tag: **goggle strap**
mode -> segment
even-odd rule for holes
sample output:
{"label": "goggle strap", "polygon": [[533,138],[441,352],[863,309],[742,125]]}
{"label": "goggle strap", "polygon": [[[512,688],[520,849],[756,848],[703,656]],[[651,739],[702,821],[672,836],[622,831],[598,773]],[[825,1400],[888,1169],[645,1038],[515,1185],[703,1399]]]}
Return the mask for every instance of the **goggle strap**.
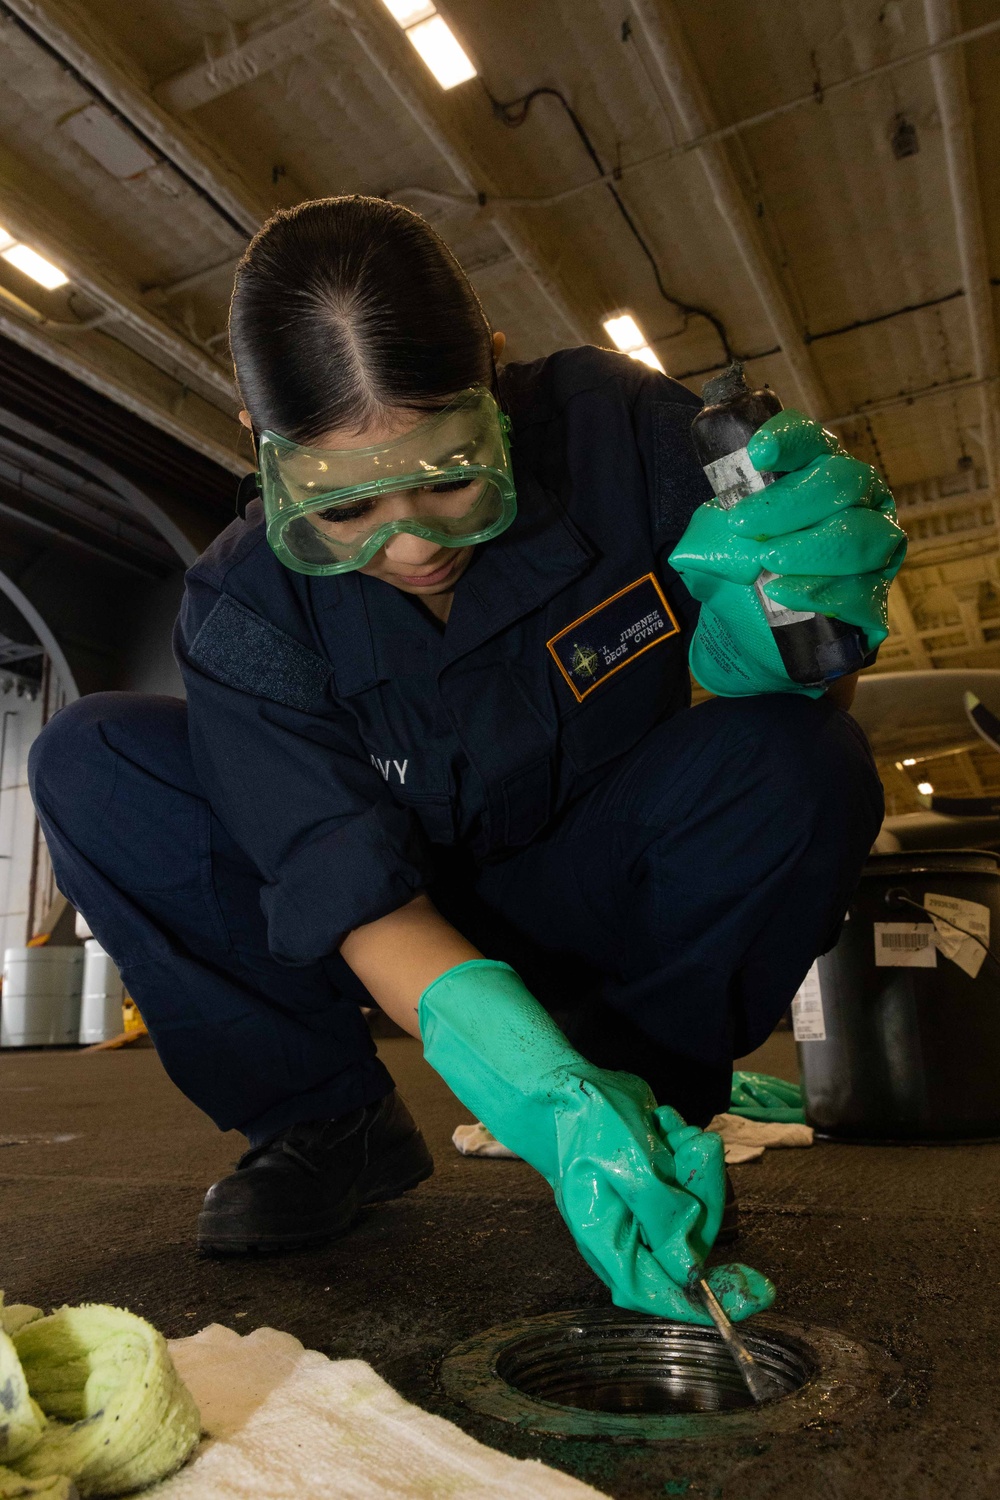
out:
{"label": "goggle strap", "polygon": [[236,515],[241,519],[245,519],[246,509],[252,501],[261,497],[260,477],[258,471],[252,470],[243,476],[238,485],[236,496]]}

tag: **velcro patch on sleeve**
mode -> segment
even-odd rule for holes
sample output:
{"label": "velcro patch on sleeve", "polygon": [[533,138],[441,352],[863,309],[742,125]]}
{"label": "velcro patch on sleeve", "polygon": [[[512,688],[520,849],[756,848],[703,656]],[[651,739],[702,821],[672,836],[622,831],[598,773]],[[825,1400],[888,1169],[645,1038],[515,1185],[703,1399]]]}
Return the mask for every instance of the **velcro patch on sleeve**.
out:
{"label": "velcro patch on sleeve", "polygon": [[688,404],[659,402],[652,408],[654,443],[654,522],[658,540],[674,543],[683,535],[697,506],[712,498],[712,490],[698,459],[691,434],[691,423],[698,411]]}
{"label": "velcro patch on sleeve", "polygon": [[547,642],[547,648],[579,703],[603,681],[653,647],[678,634],[680,627],[654,574],[649,573],[620,590],[568,625]]}
{"label": "velcro patch on sleeve", "polygon": [[230,596],[223,593],[197,632],[188,654],[192,662],[218,681],[247,693],[305,711],[315,708],[331,675],[331,668],[325,660]]}

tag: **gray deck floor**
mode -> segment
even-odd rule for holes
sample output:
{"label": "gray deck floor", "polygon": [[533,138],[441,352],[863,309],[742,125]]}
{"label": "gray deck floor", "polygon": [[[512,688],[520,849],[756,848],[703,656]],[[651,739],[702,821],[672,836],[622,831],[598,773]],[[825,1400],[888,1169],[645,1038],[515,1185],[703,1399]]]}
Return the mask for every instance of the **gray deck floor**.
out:
{"label": "gray deck floor", "polygon": [[[999,1259],[997,1252],[999,1146],[887,1149],[825,1144],[808,1151],[770,1151],[762,1162],[734,1169],[745,1220],[738,1257],[768,1272],[779,1286],[778,1312],[798,1322],[823,1324],[873,1344],[894,1362],[876,1407],[862,1418],[759,1441],[729,1440],[632,1448],[538,1438],[448,1404],[435,1387],[435,1363],[451,1346],[472,1333],[519,1316],[606,1303],[607,1294],[578,1257],[541,1180],[523,1164],[462,1159],[450,1145],[451,1130],[468,1115],[423,1062],[416,1043],[392,1039],[380,1047],[435,1152],[437,1174],[407,1198],[368,1212],[347,1237],[321,1250],[256,1262],[199,1260],[193,1249],[193,1223],[204,1188],[230,1168],[243,1138],[222,1135],[170,1085],[151,1049],[85,1056],[70,1052],[0,1054],[0,1282],[11,1299],[44,1305],[95,1299],[127,1305],[175,1338],[218,1320],[242,1332],[267,1323],[334,1357],[364,1357],[407,1397],[452,1418],[488,1444],[566,1468],[618,1499],[673,1495],[729,1500],[879,1500],[995,1496],[1000,1485],[997,1358]],[[792,1038],[781,1032],[753,1060],[768,1071],[795,1077]],[[72,1134],[62,1143],[1,1145],[6,1138]]]}

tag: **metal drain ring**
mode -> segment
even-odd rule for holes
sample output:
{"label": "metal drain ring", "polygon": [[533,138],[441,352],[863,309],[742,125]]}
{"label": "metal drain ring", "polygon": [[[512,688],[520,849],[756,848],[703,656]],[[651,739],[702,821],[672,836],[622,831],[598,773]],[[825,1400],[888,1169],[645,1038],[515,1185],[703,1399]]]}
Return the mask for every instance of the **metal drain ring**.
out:
{"label": "metal drain ring", "polygon": [[[566,1403],[589,1380],[613,1379],[616,1372],[634,1381],[669,1367],[676,1374],[679,1359],[691,1377],[721,1386],[740,1380],[716,1331],[609,1308],[549,1314],[494,1327],[463,1342],[444,1357],[440,1370],[440,1385],[450,1398],[484,1415],[517,1425],[524,1430],[564,1439],[604,1439],[622,1443],[691,1440],[783,1432],[840,1419],[871,1401],[879,1382],[878,1356],[833,1330],[772,1318],[747,1324],[743,1330],[752,1352],[789,1392],[781,1399],[758,1407],[689,1412],[600,1411]],[[527,1393],[512,1381],[546,1395]]]}

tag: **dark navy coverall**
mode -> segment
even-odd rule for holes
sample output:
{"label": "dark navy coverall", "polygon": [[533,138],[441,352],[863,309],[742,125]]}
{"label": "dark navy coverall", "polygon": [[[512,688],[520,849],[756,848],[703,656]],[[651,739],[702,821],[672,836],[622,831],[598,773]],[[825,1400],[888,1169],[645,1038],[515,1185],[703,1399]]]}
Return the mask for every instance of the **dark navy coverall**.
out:
{"label": "dark navy coverall", "polygon": [[728,1103],[732,1059],[764,1041],[817,955],[831,943],[882,817],[882,793],[865,740],[853,720],[826,701],[780,694],[690,706],[687,648],[698,610],[665,558],[708,491],[688,434],[698,402],[685,388],[625,357],[586,346],[502,370],[500,387],[510,414],[518,515],[510,529],[474,552],[444,627],[413,597],[362,573],[310,578],[285,569],[267,546],[259,502],[215,541],[190,571],[175,641],[188,701],[129,694],[94,694],[59,712],[34,745],[31,784],[59,885],[119,966],[172,1079],[223,1128],[237,1127],[257,1144],[297,1120],[334,1117],[384,1096],[392,1087],[359,1009],[367,995],[337,953],[344,936],[427,890],[445,915],[489,956],[510,961],[592,1061],[641,1073],[662,1101],[701,1125]]}

